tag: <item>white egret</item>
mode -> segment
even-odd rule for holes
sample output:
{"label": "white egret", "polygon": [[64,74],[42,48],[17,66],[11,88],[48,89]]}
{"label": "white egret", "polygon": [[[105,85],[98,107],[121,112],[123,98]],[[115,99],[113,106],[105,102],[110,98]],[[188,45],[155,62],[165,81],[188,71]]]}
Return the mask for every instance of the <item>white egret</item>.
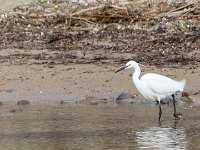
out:
{"label": "white egret", "polygon": [[137,62],[133,61],[130,61],[126,63],[126,65],[118,69],[115,73],[116,73],[125,69],[128,69],[133,68],[135,71],[132,76],[133,82],[135,85],[137,89],[146,99],[154,101],[155,100],[157,100],[159,103],[159,115],[158,120],[159,122],[162,114],[161,106],[160,103],[161,103],[161,99],[165,98],[168,96],[172,96],[173,98],[174,114],[173,114],[175,118],[178,118],[178,116],[176,112],[175,99],[175,94],[178,92],[183,92],[186,81],[185,79],[184,79],[180,81],[176,81],[164,76],[158,74],[150,73],[144,75],[140,78],[141,69],[140,68]]}

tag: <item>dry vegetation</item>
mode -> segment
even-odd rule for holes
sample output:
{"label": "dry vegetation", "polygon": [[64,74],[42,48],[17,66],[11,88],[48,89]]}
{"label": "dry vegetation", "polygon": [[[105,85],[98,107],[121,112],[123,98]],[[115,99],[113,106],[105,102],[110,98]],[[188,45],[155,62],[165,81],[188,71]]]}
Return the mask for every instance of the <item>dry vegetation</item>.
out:
{"label": "dry vegetation", "polygon": [[32,50],[36,50],[46,49],[55,53],[51,56],[47,53],[40,54],[33,56],[22,54],[15,56],[22,59],[24,58],[28,59],[33,57],[42,60],[50,60],[54,63],[112,63],[121,63],[130,59],[145,63],[157,65],[199,65],[200,59],[200,2],[192,3],[173,3],[169,4],[162,1],[156,4],[152,4],[147,2],[141,3],[134,1],[121,4],[109,3],[106,4],[101,2],[85,6],[64,0],[41,0],[27,5],[22,5],[15,8],[9,14],[1,14],[0,27],[0,49],[7,49],[14,48]]}

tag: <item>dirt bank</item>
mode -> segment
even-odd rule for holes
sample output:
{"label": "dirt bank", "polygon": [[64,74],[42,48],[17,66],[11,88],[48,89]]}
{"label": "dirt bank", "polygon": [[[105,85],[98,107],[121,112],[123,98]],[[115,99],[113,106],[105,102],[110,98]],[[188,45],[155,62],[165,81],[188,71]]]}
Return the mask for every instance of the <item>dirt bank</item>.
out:
{"label": "dirt bank", "polygon": [[[199,66],[200,60],[200,54],[199,50],[200,44],[200,24],[199,20],[200,8],[200,3],[184,4],[186,3],[174,4],[167,4],[166,10],[160,10],[158,6],[151,7],[146,4],[135,2],[135,5],[129,4],[124,6],[106,5],[82,7],[75,6],[66,1],[44,1],[38,0],[37,3],[31,3],[27,5],[22,5],[14,8],[13,11],[7,14],[2,14],[0,21],[0,28],[3,28],[0,32],[0,48],[4,53],[6,48],[8,52],[13,49],[21,50],[8,57],[15,59],[20,58],[20,61],[25,61],[28,59],[42,60],[40,62],[44,63],[65,64],[73,63],[76,64],[89,64],[93,63],[104,64],[119,64],[124,63],[128,60],[133,59],[140,63],[161,66],[183,66],[195,67]],[[187,10],[187,14],[183,14],[183,10]],[[180,15],[175,16],[174,12]]]}
{"label": "dirt bank", "polygon": [[[73,8],[68,12],[65,11],[61,12],[61,8],[69,7],[67,1],[62,2],[60,1],[38,1],[38,3],[32,3],[28,5],[22,5],[14,8],[12,12],[1,15],[0,25],[1,29],[0,34],[0,43],[1,93],[1,99],[4,103],[13,102],[20,100],[28,100],[34,103],[55,102],[57,103],[64,100],[73,102],[88,99],[115,99],[122,91],[128,91],[137,98],[142,98],[137,92],[132,84],[130,75],[131,71],[118,74],[113,73],[120,66],[130,60],[134,60],[144,65],[144,73],[148,72],[161,73],[177,80],[186,78],[187,82],[186,89],[196,101],[199,99],[199,84],[200,50],[199,52],[200,44],[199,16],[200,4],[196,2],[192,4],[180,4],[168,5],[165,10],[154,11],[156,7],[149,7],[142,5],[135,6],[131,5],[125,6],[105,5],[101,5],[97,7],[82,8],[83,10]],[[165,15],[175,15],[171,12],[181,13],[178,17],[170,17]],[[184,16],[181,11],[187,9],[187,13]],[[44,8],[48,8],[48,12],[44,11]],[[87,12],[85,15],[81,12]],[[150,10],[151,14],[147,15]]]}
{"label": "dirt bank", "polygon": [[[32,103],[60,103],[61,100],[70,102],[74,103],[83,100],[90,100],[101,99],[114,100],[122,92],[127,91],[133,96],[137,99],[143,99],[141,95],[137,91],[133,85],[131,79],[131,75],[132,71],[127,71],[117,74],[113,73],[120,65],[107,65],[87,64],[83,64],[53,65],[45,64],[41,65],[27,63],[26,65],[12,65],[4,63],[0,65],[1,73],[0,72],[1,92],[1,101],[4,103],[16,103],[20,100],[28,100]],[[200,96],[197,92],[199,91],[199,77],[200,73],[199,69],[191,69],[159,68],[147,66],[142,66],[143,73],[152,72],[159,73],[167,76],[177,80],[180,80],[184,78],[187,79],[186,89],[185,90],[190,93],[192,98],[196,101],[199,101]]]}

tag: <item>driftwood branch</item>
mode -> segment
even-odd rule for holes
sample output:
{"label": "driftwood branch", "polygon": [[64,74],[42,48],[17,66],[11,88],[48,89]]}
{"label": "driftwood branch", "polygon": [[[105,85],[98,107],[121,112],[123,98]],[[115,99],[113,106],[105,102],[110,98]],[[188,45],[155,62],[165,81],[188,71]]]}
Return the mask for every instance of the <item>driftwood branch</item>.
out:
{"label": "driftwood branch", "polygon": [[[76,12],[70,15],[71,17],[74,16],[82,14],[86,12],[95,10],[105,8],[105,5],[101,5],[96,7],[91,7],[87,9],[82,10],[78,12]],[[113,5],[109,5],[108,8],[113,8],[117,9],[126,10],[127,12],[127,8],[117,6]]]}
{"label": "driftwood branch", "polygon": [[177,11],[173,12],[169,12],[160,14],[158,17],[163,17],[172,18],[176,18],[181,16],[185,14],[194,10],[195,9],[187,9],[185,10]]}
{"label": "driftwood branch", "polygon": [[194,5],[196,3],[190,3],[192,4],[188,4],[184,6],[177,8],[171,11],[172,12],[180,11],[181,10],[189,7]]}
{"label": "driftwood branch", "polygon": [[90,8],[79,11],[74,13],[70,15],[71,17],[74,16],[84,13],[90,11],[102,8],[105,6],[103,5],[95,7],[90,7]]}

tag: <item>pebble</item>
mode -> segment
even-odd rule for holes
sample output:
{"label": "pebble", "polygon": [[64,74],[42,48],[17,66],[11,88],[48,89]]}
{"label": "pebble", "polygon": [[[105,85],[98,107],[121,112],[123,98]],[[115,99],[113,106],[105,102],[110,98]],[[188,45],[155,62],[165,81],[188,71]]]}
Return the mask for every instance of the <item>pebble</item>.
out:
{"label": "pebble", "polygon": [[100,103],[97,101],[91,101],[90,104],[93,105],[98,105]]}
{"label": "pebble", "polygon": [[17,102],[17,105],[29,105],[31,103],[27,100],[21,100]]}
{"label": "pebble", "polygon": [[0,106],[3,105],[4,105],[3,102],[0,101]]}
{"label": "pebble", "polygon": [[15,109],[16,108],[10,110],[10,112],[14,113],[18,113],[24,111],[21,109],[17,108]]}
{"label": "pebble", "polygon": [[127,92],[122,92],[121,95],[120,93],[116,99],[116,101],[118,101],[130,98],[131,97],[129,93]]}

